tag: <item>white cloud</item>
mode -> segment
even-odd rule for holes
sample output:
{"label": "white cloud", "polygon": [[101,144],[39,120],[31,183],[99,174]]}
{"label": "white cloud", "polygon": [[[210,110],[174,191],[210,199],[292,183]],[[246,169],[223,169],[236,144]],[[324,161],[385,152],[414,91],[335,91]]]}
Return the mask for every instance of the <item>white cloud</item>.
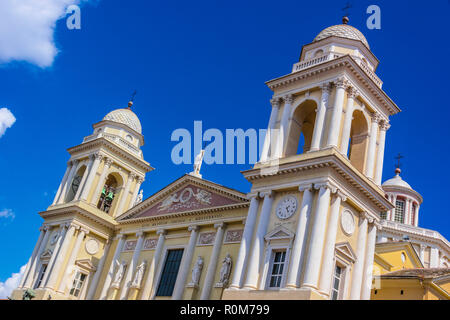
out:
{"label": "white cloud", "polygon": [[2,209],[4,210],[0,210],[0,218],[9,218],[14,219],[15,217],[15,216],[14,212],[10,209]]}
{"label": "white cloud", "polygon": [[[0,108],[0,137],[2,137],[6,130],[7,129],[9,128],[15,123],[16,119],[9,109],[5,108]],[[0,50],[1,52],[1,48],[0,46]]]}
{"label": "white cloud", "polygon": [[66,9],[69,5],[76,4],[86,0],[0,0],[0,63],[7,63],[13,61],[26,61],[43,68],[51,66],[58,51],[54,42],[54,32],[57,21],[66,16]]}
{"label": "white cloud", "polygon": [[20,269],[19,273],[14,273],[4,282],[0,282],[0,299],[5,299],[10,296],[13,290],[17,288],[23,275],[25,271],[26,265],[25,265],[20,268]]}

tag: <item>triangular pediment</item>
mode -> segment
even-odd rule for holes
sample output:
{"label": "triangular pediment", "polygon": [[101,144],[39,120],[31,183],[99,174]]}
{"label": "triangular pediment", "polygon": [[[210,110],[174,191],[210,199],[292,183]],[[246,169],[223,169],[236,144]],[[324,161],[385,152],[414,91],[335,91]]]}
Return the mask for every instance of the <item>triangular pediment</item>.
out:
{"label": "triangular pediment", "polygon": [[336,253],[346,260],[350,262],[355,262],[356,260],[356,256],[354,251],[351,246],[348,242],[340,242],[342,243],[337,243],[335,247]]}
{"label": "triangular pediment", "polygon": [[270,232],[265,235],[265,240],[268,241],[273,240],[290,239],[294,238],[294,233],[282,226],[280,226],[274,229]]}
{"label": "triangular pediment", "polygon": [[171,214],[177,214],[185,212],[191,212],[223,207],[225,208],[230,206],[249,203],[243,193],[191,175],[185,175],[150,197],[118,218],[121,221],[138,218],[146,218]]}
{"label": "triangular pediment", "polygon": [[90,272],[92,271],[96,271],[96,268],[89,259],[84,259],[80,260],[77,260],[76,263],[77,266],[85,270]]}
{"label": "triangular pediment", "polygon": [[50,259],[52,255],[52,250],[50,249],[45,250],[41,255],[40,258],[42,260],[48,260]]}

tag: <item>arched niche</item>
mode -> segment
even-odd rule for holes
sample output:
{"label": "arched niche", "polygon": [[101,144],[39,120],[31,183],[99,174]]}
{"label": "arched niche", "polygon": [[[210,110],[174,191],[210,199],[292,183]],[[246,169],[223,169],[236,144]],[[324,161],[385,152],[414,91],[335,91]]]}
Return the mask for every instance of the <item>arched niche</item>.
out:
{"label": "arched niche", "polygon": [[97,205],[97,208],[111,215],[112,215],[116,208],[123,184],[123,179],[121,175],[116,172],[111,172],[107,177],[101,191]]}
{"label": "arched niche", "polygon": [[290,121],[285,152],[285,156],[291,156],[297,154],[302,154],[310,150],[316,115],[317,103],[314,99],[306,99],[299,104],[293,111]]}
{"label": "arched niche", "polygon": [[78,170],[71,182],[69,189],[67,193],[65,201],[66,203],[72,201],[75,197],[76,194],[78,190],[81,186],[81,181],[84,174],[86,170],[86,165],[82,165]]}
{"label": "arched niche", "polygon": [[368,122],[362,110],[355,110],[353,113],[353,119],[351,125],[350,137],[348,153],[348,157],[350,161],[355,168],[363,173],[366,159],[366,152],[368,144],[369,138],[369,129]]}

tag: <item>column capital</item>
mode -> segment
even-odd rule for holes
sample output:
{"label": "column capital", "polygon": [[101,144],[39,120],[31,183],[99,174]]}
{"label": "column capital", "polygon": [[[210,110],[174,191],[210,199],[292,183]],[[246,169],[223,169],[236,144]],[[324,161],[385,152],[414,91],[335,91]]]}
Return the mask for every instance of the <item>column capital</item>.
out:
{"label": "column capital", "polygon": [[289,104],[293,104],[292,103],[294,100],[294,95],[292,94],[287,94],[283,96],[282,98],[285,102],[285,103]]}
{"label": "column capital", "polygon": [[274,98],[273,97],[270,101],[271,104],[273,108],[279,108],[280,104],[280,98],[278,97]]}
{"label": "column capital", "polygon": [[328,182],[323,182],[319,183],[314,183],[314,188],[315,190],[319,190],[323,188],[325,189],[329,189],[332,193],[335,193],[337,190],[337,188],[333,186]]}
{"label": "column capital", "polygon": [[382,118],[380,114],[376,112],[372,113],[371,116],[372,122],[377,123],[377,124],[381,122]]}
{"label": "column capital", "polygon": [[299,185],[298,190],[301,192],[303,192],[307,190],[310,191],[313,189],[313,184],[311,183],[309,184],[307,184]]}
{"label": "column capital", "polygon": [[274,191],[272,190],[268,190],[270,191],[263,191],[259,193],[260,197],[263,198],[270,197],[268,198],[273,197],[274,193]]}
{"label": "column capital", "polygon": [[334,86],[335,84],[336,88],[344,89],[344,90],[348,87],[349,83],[347,79],[344,77],[338,77],[334,82]]}
{"label": "column capital", "polygon": [[125,234],[120,233],[116,235],[114,239],[116,240],[120,240],[125,238]]}
{"label": "column capital", "polygon": [[94,160],[99,159],[100,162],[104,156],[104,155],[99,152],[96,152],[90,155],[90,157]]}
{"label": "column capital", "polygon": [[91,232],[86,228],[82,227],[80,228],[80,232],[82,232],[86,235],[87,235]]}
{"label": "column capital", "polygon": [[391,126],[388,121],[384,120],[383,121],[382,120],[380,124],[380,128],[382,131],[386,131],[389,130]]}
{"label": "column capital", "polygon": [[112,165],[113,161],[111,158],[104,157],[105,159],[105,166],[110,167]]}
{"label": "column capital", "polygon": [[142,184],[145,180],[143,177],[139,176],[136,177],[137,183]]}
{"label": "column capital", "polygon": [[368,220],[368,223],[372,223],[373,222],[373,218],[370,216],[368,212],[367,212],[364,211],[359,213],[360,217],[360,219],[364,220]]}
{"label": "column capital", "polygon": [[373,223],[374,227],[378,230],[376,231],[381,231],[383,227],[382,226],[379,222],[375,221]]}
{"label": "column capital", "polygon": [[139,231],[135,234],[137,235],[135,236],[139,238],[144,236],[144,232],[143,231]]}
{"label": "column capital", "polygon": [[320,87],[321,87],[322,91],[322,93],[329,94],[331,90],[331,83],[329,82],[324,82],[326,83],[322,83]]}
{"label": "column capital", "polygon": [[45,231],[45,232],[49,230],[50,229],[49,225],[45,224],[43,224],[40,228],[39,230],[41,231]]}
{"label": "column capital", "polygon": [[344,202],[347,200],[347,196],[340,190],[337,190],[336,194],[337,195],[335,196],[340,198],[342,202]]}
{"label": "column capital", "polygon": [[128,177],[128,179],[130,182],[134,180],[137,176],[137,174],[133,172],[131,172]]}
{"label": "column capital", "polygon": [[246,197],[248,200],[252,200],[254,198],[259,198],[259,196],[258,192],[254,192],[252,193],[248,193],[246,196]]}
{"label": "column capital", "polygon": [[426,245],[422,244],[420,244],[420,249],[422,250],[424,250],[428,247]]}
{"label": "column capital", "polygon": [[160,236],[161,235],[165,236],[167,234],[167,230],[165,229],[161,229],[163,228],[159,229],[156,231],[156,234]]}
{"label": "column capital", "polygon": [[350,99],[354,99],[358,96],[360,95],[359,91],[354,87],[350,85],[347,88],[348,98]]}
{"label": "column capital", "polygon": [[214,224],[214,228],[217,229],[222,228],[222,229],[226,227],[226,223],[222,222],[220,223],[218,223]]}
{"label": "column capital", "polygon": [[193,231],[197,231],[199,230],[199,226],[197,225],[191,225],[189,226],[188,227],[188,231],[193,232]]}

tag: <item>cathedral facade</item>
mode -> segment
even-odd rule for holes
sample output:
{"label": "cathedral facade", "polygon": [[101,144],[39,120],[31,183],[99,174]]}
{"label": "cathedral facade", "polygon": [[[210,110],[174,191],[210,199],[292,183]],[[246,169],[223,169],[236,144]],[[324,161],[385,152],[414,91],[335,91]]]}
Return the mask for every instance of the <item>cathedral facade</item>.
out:
{"label": "cathedral facade", "polygon": [[[383,83],[375,73],[379,62],[372,52],[366,38],[344,18],[343,23],[322,30],[311,43],[303,46],[299,62],[295,63],[291,73],[266,82],[273,93],[271,113],[260,161],[242,175],[253,185],[247,194],[204,179],[200,176],[201,155],[193,170],[143,201],[140,186],[153,167],[144,159],[141,148],[144,144],[141,123],[130,107],[114,110],[93,126],[93,132],[79,145],[68,149],[70,156],[66,171],[53,202],[47,210],[39,213],[44,220],[39,237],[19,286],[12,294],[12,299],[21,299],[25,292],[32,292],[36,299],[141,300],[157,299],[331,299],[335,300],[386,299],[448,299],[450,245],[439,232],[420,228],[418,224],[422,197],[398,175],[382,184],[384,149],[390,117],[401,111],[382,89]],[[425,294],[421,294],[423,280],[425,273],[428,280]],[[404,285],[409,294],[397,293],[398,285]]]}

